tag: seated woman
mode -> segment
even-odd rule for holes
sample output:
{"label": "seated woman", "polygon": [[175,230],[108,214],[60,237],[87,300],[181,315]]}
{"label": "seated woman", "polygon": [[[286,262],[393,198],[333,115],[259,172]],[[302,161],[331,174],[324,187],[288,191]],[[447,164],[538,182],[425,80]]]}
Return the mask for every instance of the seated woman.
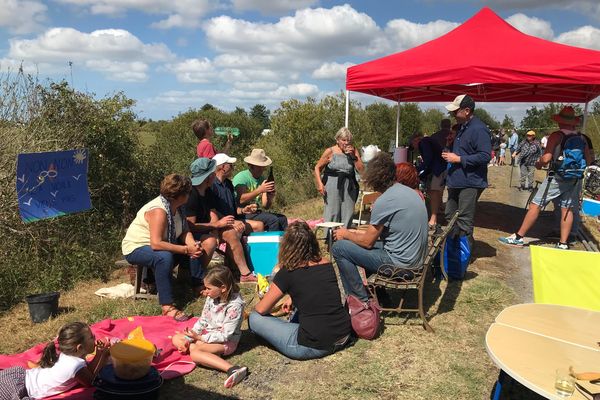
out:
{"label": "seated woman", "polygon": [[[316,237],[305,222],[294,222],[288,226],[280,244],[279,261],[280,268],[264,298],[258,303],[249,317],[249,326],[252,331],[270,344],[279,352],[292,359],[304,360],[324,357],[345,347],[352,341],[350,317],[342,302],[337,278],[332,265],[327,259],[322,258]],[[269,315],[270,310],[287,292],[290,296],[290,300],[283,304],[283,308],[288,311],[293,303],[296,307],[299,323],[288,322]]]}
{"label": "seated woman", "polygon": [[404,185],[414,190],[420,196],[423,201],[425,201],[425,197],[419,188],[419,181],[417,169],[411,164],[406,162],[396,164],[396,182]]}
{"label": "seated woman", "polygon": [[174,306],[171,285],[171,276],[174,265],[174,256],[179,254],[195,258],[201,257],[203,251],[202,247],[196,243],[188,227],[185,217],[179,208],[187,202],[192,186],[189,178],[174,173],[165,177],[161,183],[160,190],[160,195],[142,207],[129,227],[122,242],[122,251],[125,258],[130,264],[146,266],[154,271],[158,293],[159,302],[162,307],[162,315],[170,316],[179,321],[184,321],[191,318]]}

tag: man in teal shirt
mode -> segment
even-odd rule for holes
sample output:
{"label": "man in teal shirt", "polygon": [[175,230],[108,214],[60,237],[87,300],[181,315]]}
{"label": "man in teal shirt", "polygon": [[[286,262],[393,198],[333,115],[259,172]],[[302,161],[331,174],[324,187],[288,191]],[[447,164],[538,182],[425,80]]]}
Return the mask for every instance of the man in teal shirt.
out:
{"label": "man in teal shirt", "polygon": [[272,164],[272,160],[266,156],[264,149],[253,149],[250,155],[243,159],[248,165],[248,169],[242,171],[235,175],[233,179],[233,185],[236,191],[240,208],[250,204],[256,204],[258,209],[255,213],[245,215],[247,219],[260,221],[264,223],[265,231],[283,231],[287,226],[287,217],[284,215],[263,211],[271,207],[275,194],[275,182],[266,180],[262,175],[266,167]]}

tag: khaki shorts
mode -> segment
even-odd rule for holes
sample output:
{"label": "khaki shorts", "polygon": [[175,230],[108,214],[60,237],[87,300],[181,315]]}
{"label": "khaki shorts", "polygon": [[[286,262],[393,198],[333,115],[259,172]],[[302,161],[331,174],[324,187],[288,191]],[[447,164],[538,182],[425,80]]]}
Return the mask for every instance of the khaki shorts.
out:
{"label": "khaki shorts", "polygon": [[445,170],[438,176],[433,175],[433,174],[428,178],[426,186],[427,190],[439,191],[443,191],[445,187],[445,185],[447,174],[447,170]]}

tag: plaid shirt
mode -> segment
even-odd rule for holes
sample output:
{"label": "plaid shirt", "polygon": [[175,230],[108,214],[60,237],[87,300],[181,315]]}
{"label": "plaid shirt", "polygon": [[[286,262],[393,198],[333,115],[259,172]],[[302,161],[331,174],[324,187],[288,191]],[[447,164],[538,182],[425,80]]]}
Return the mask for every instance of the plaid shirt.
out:
{"label": "plaid shirt", "polygon": [[542,149],[540,144],[536,139],[531,142],[527,140],[523,140],[518,146],[516,152],[519,156],[519,161],[520,165],[533,166],[542,154]]}

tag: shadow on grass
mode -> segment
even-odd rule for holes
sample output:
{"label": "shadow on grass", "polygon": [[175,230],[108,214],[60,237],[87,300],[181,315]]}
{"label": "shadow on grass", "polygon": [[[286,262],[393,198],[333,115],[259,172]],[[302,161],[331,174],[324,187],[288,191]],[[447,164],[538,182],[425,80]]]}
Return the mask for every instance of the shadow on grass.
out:
{"label": "shadow on grass", "polygon": [[[441,279],[434,276],[430,279],[426,279],[425,286],[423,290],[423,306],[424,312],[428,321],[435,315],[439,315],[453,310],[461,290],[463,281],[476,278],[478,274],[472,271],[467,270],[464,280],[454,280],[450,279],[447,283],[444,291],[441,287]],[[403,298],[404,302],[403,307],[412,308],[418,308],[418,291],[414,289],[402,290],[387,289],[386,291],[389,297],[385,303],[385,307],[395,307]],[[418,312],[405,312],[399,313],[391,311],[382,312],[383,317],[392,316],[396,315],[401,318],[401,322],[395,323],[386,321],[386,324],[393,325],[402,325],[411,319],[415,322],[421,322]],[[439,305],[435,313],[430,312],[432,306],[437,303],[439,298]]]}
{"label": "shadow on grass", "polygon": [[160,391],[159,399],[163,400],[172,399],[176,400],[185,399],[201,399],[205,400],[216,399],[235,400],[241,398],[230,395],[226,395],[208,390],[203,389],[187,384],[186,383],[184,377],[171,380],[165,381]]}

